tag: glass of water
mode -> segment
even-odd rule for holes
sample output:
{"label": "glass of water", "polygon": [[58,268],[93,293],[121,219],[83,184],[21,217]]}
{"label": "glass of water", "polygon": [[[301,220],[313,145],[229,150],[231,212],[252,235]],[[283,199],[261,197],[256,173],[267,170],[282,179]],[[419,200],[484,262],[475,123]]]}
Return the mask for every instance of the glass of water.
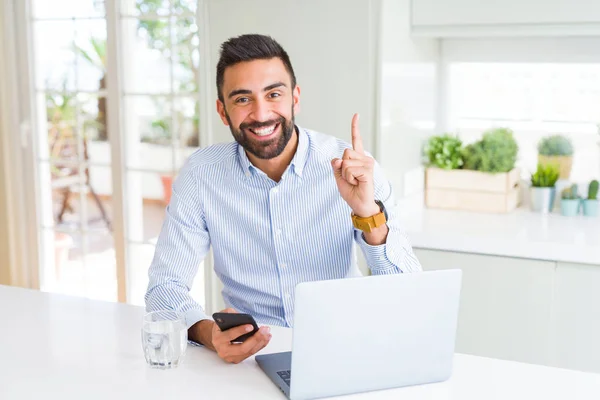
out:
{"label": "glass of water", "polygon": [[142,337],[142,345],[147,363],[153,368],[164,369],[176,368],[182,360],[187,347],[187,330],[184,318],[182,314],[174,311],[166,310],[162,311],[155,311],[147,313],[143,318]]}

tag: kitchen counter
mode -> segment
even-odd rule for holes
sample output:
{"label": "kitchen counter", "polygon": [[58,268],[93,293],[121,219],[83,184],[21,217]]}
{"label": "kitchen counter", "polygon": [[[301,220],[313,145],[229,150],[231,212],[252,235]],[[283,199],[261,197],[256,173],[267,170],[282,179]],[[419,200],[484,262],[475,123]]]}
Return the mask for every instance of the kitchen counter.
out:
{"label": "kitchen counter", "polygon": [[493,214],[433,209],[428,209],[423,204],[421,197],[398,201],[401,218],[411,243],[416,248],[461,252],[521,258],[600,265],[600,218],[579,216],[575,217],[565,217],[557,213],[545,215],[520,208],[508,214]]}

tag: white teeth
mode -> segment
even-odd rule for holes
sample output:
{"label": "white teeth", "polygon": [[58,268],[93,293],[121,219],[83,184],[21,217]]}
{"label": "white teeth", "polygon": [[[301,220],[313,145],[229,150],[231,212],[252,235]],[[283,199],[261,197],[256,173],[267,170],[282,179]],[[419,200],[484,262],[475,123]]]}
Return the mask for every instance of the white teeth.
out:
{"label": "white teeth", "polygon": [[274,124],[273,126],[265,128],[258,129],[254,129],[253,132],[257,134],[259,136],[265,136],[269,135],[274,132],[275,126]]}

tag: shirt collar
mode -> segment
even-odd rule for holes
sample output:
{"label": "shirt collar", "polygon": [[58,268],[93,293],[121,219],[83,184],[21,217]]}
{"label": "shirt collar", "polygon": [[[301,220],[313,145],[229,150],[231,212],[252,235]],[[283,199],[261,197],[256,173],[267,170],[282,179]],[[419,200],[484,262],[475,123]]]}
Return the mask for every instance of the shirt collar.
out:
{"label": "shirt collar", "polygon": [[242,167],[243,172],[246,177],[249,177],[254,173],[256,168],[254,167],[248,158],[244,148],[239,143],[238,145],[238,158]]}
{"label": "shirt collar", "polygon": [[308,144],[309,140],[307,134],[303,128],[297,126],[296,129],[298,133],[298,143],[296,152],[291,162],[295,173],[300,177],[302,177],[303,170],[305,166],[308,156]]}
{"label": "shirt collar", "polygon": [[[294,173],[301,177],[308,157],[309,139],[307,134],[303,128],[295,126],[298,137],[298,143],[296,151],[290,165],[292,165]],[[238,143],[238,156],[244,173],[246,177],[249,177],[256,172],[257,168],[253,165],[248,158],[244,148]]]}

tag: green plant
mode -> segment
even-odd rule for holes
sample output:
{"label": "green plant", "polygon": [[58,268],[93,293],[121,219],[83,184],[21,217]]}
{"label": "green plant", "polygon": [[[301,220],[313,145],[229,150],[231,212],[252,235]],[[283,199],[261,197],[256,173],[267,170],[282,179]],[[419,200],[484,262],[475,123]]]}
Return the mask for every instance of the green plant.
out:
{"label": "green plant", "polygon": [[144,143],[149,143],[161,145],[166,146],[171,145],[171,133],[169,123],[169,119],[165,118],[161,119],[158,119],[151,121],[147,129],[142,133],[140,141]]}
{"label": "green plant", "polygon": [[555,134],[543,138],[539,141],[538,146],[538,154],[545,156],[569,156],[573,154],[573,146],[570,140],[566,137],[562,135]]}
{"label": "green plant", "polygon": [[556,182],[559,177],[559,167],[554,164],[548,164],[544,166],[538,163],[536,172],[531,176],[531,183],[533,187],[554,187]]}
{"label": "green plant", "polygon": [[598,191],[599,187],[599,183],[598,180],[594,180],[590,182],[588,190],[588,194],[587,199],[592,200],[597,200]]}
{"label": "green plant", "polygon": [[564,200],[575,200],[579,199],[578,191],[578,187],[577,184],[574,184],[562,190],[561,194],[561,198]]}
{"label": "green plant", "polygon": [[433,136],[428,141],[425,150],[430,165],[440,168],[449,170],[461,168],[463,164],[462,147],[462,141],[456,136],[449,134],[443,134],[445,135]]}
{"label": "green plant", "polygon": [[514,138],[512,130],[505,128],[496,128],[484,132],[482,139],[465,147],[463,151],[464,164],[463,168],[467,169],[493,173],[507,172],[513,169],[516,161],[518,150],[518,146]]}

